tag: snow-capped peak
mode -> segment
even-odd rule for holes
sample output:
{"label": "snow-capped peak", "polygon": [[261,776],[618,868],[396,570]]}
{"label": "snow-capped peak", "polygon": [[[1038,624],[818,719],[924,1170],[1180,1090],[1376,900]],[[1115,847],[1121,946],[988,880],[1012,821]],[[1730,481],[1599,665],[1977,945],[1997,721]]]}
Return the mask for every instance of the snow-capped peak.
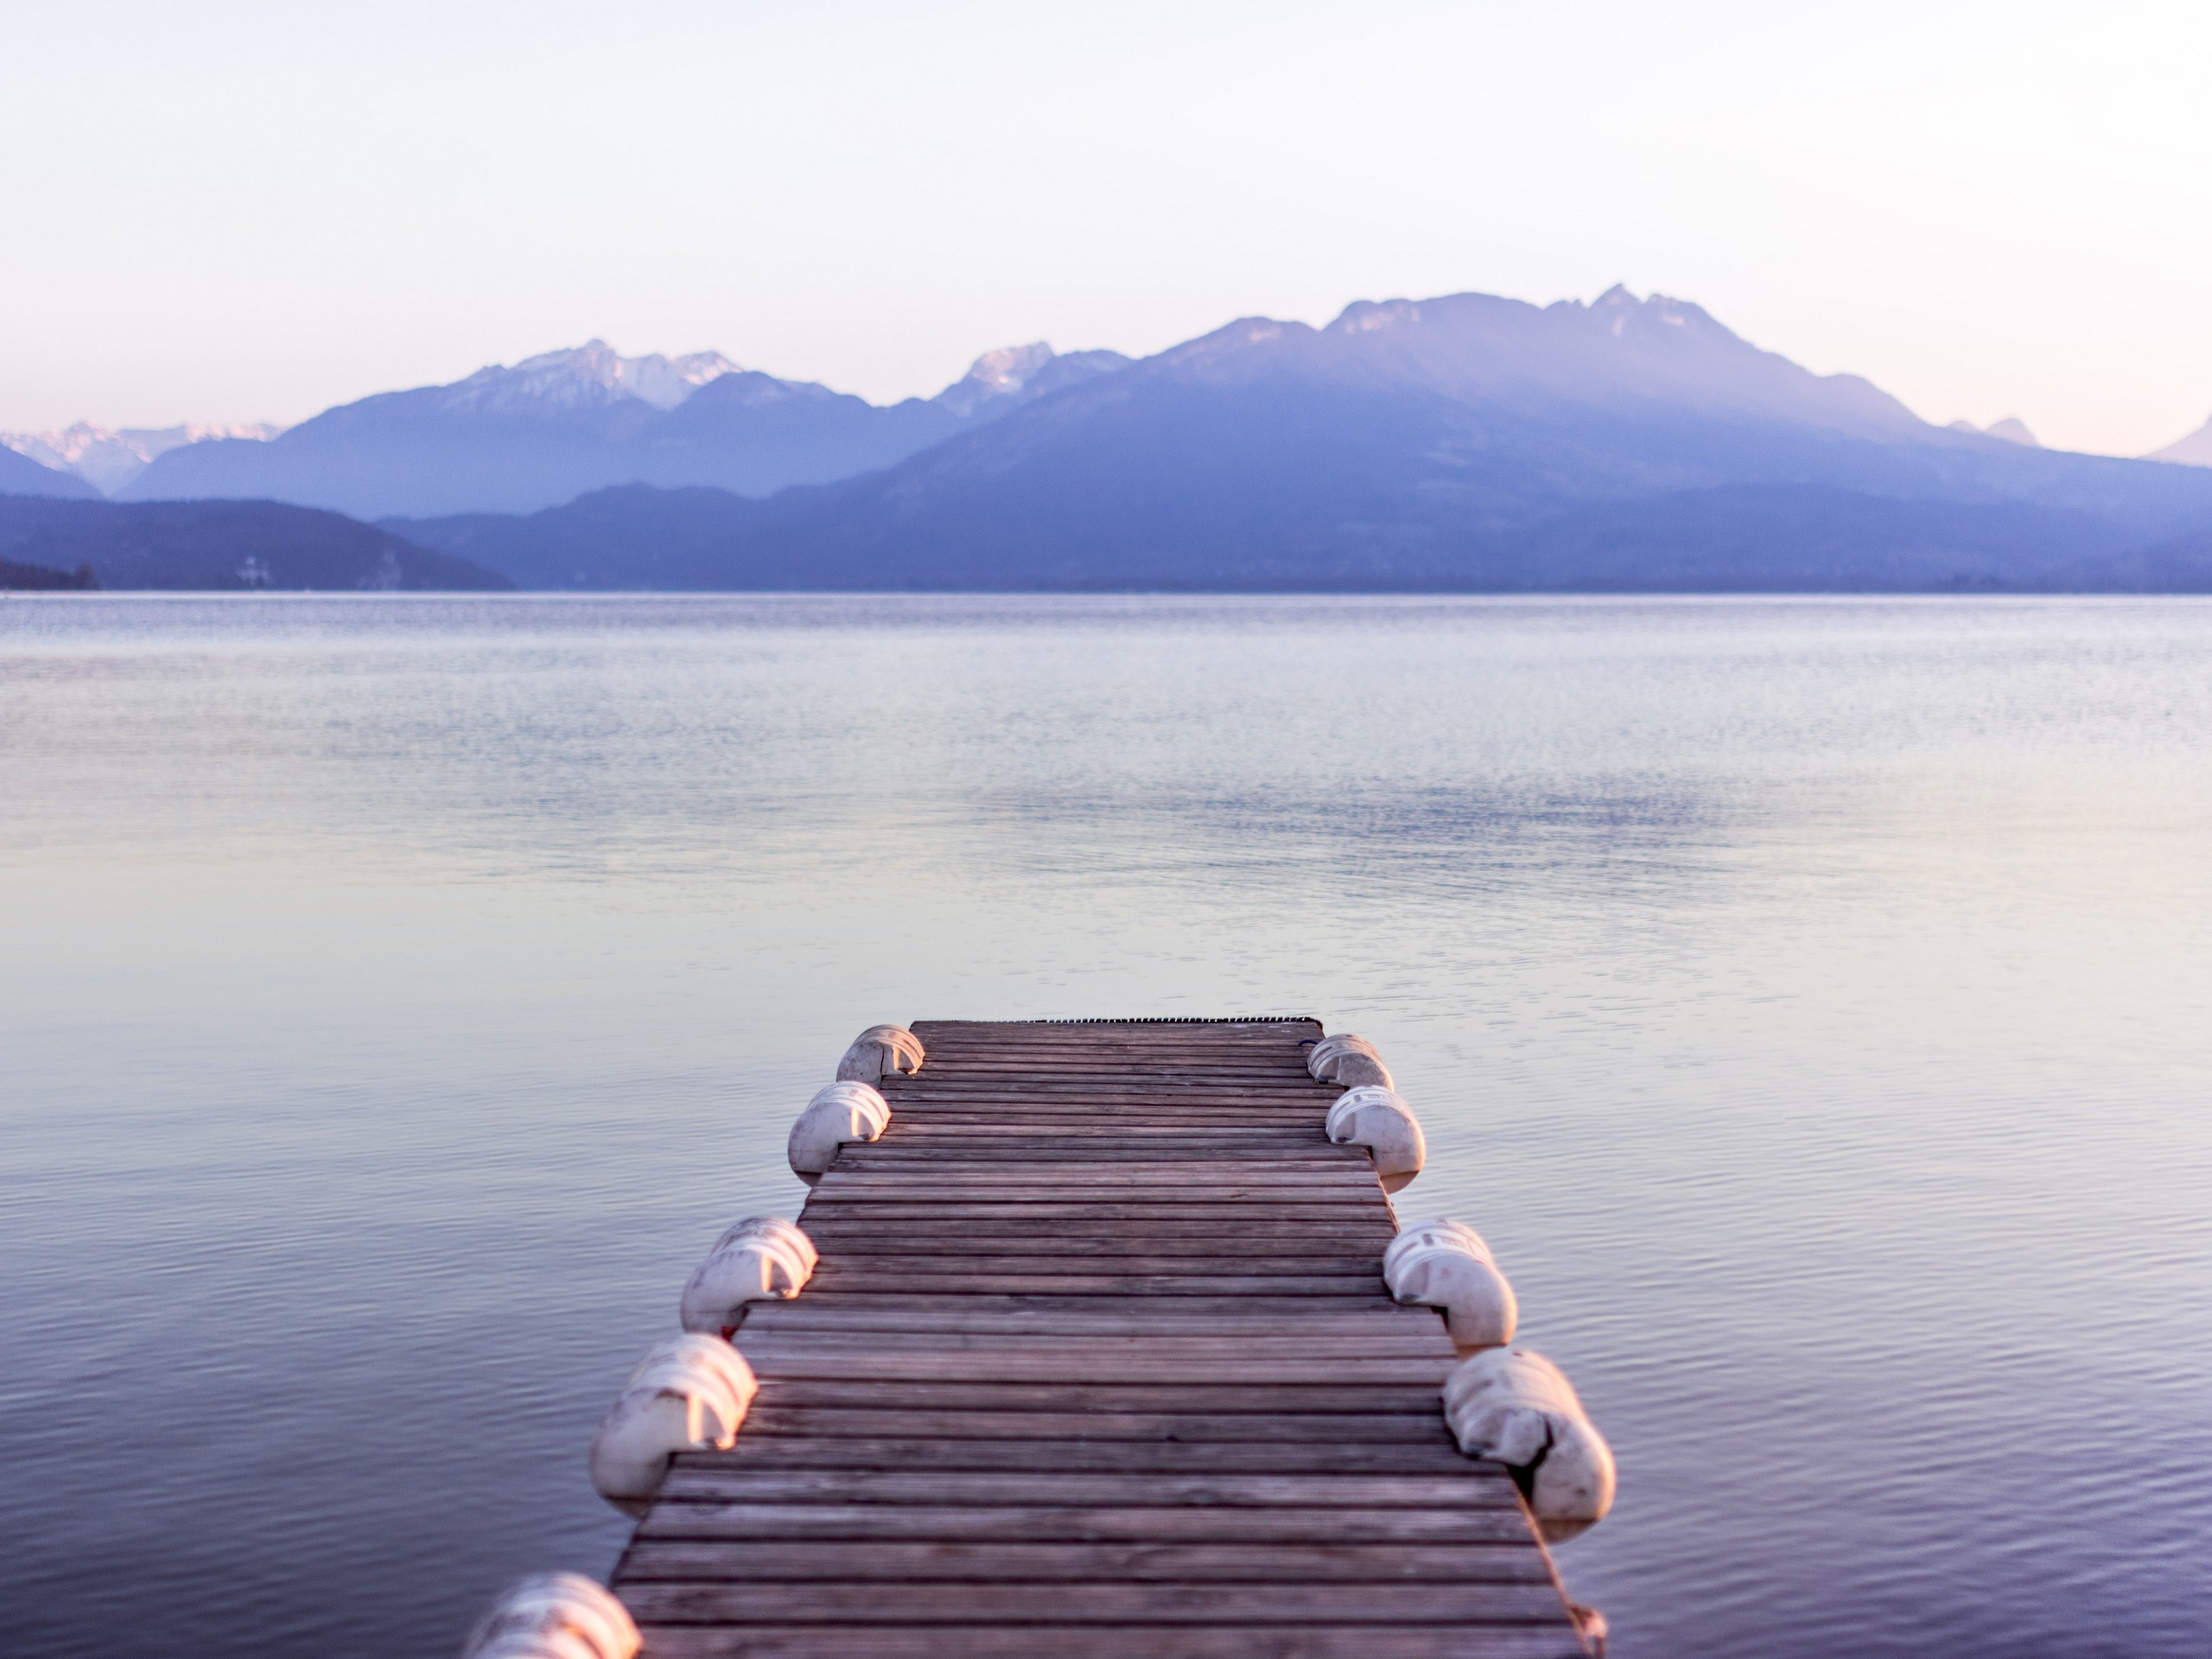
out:
{"label": "snow-capped peak", "polygon": [[717,352],[703,352],[672,358],[658,354],[625,358],[603,340],[594,339],[582,346],[542,353],[512,365],[489,365],[450,387],[444,401],[448,409],[522,410],[575,408],[634,399],[664,411],[677,407],[703,385],[741,368]]}
{"label": "snow-capped peak", "polygon": [[1129,359],[1116,352],[1095,350],[1058,354],[1046,342],[1040,341],[987,351],[976,359],[964,377],[930,400],[965,420],[988,405],[997,413],[1065,386],[1127,366]]}
{"label": "snow-capped peak", "polygon": [[972,364],[963,384],[971,383],[986,395],[994,396],[1019,391],[1039,370],[1053,361],[1057,354],[1047,342],[1039,341],[1024,345],[998,348],[982,353]]}
{"label": "snow-capped peak", "polygon": [[269,441],[288,429],[281,424],[264,423],[245,424],[188,423],[159,429],[111,429],[80,420],[65,429],[36,433],[0,433],[0,444],[45,466],[80,476],[105,493],[112,493],[137,475],[157,456],[172,449],[210,440]]}

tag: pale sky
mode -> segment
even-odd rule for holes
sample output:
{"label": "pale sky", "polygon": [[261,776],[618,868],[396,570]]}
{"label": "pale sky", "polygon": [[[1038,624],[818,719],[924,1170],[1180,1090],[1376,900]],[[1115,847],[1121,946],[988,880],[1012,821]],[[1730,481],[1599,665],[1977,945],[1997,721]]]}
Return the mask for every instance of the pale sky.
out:
{"label": "pale sky", "polygon": [[1616,281],[1696,301],[1744,335],[1819,370],[1865,373],[1932,419],[2023,417],[2049,444],[2129,454],[2171,442],[2212,412],[2212,8],[2190,4],[1588,3],[569,3],[0,2],[0,429],[298,419],[329,404],[601,336],[628,353],[719,349],[747,365],[885,398],[938,389],[982,349],[1033,339],[1147,353],[1245,314],[1325,321],[1349,301],[1481,289],[1541,302],[1594,296]]}

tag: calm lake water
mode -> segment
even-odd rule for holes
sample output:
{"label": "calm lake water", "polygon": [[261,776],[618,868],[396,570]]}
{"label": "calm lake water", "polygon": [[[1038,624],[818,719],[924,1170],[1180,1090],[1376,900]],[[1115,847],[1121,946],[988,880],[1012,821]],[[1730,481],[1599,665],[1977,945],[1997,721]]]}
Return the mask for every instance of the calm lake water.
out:
{"label": "calm lake water", "polygon": [[2212,605],[2192,601],[67,598],[0,601],[0,1603],[20,1659],[448,1655],[487,1596],[524,1570],[609,1567],[626,1531],[584,1478],[587,1436],[639,1351],[671,1331],[681,1280],[728,1218],[801,1198],[781,1159],[789,1118],[861,1026],[929,1016],[1307,1013],[1377,1039],[1429,1129],[1433,1162],[1400,1207],[1474,1221],[1520,1289],[1524,1339],[1564,1363],[1620,1458],[1618,1510],[1560,1557],[1576,1595],[1609,1611],[1619,1657],[2201,1656],[2212,1615]]}

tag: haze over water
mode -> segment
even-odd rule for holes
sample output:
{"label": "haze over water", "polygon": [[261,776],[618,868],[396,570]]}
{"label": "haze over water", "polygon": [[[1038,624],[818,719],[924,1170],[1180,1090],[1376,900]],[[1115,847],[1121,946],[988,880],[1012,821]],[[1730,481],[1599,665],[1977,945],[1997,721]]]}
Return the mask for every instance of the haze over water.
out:
{"label": "haze over water", "polygon": [[550,1566],[605,1572],[627,1530],[585,1481],[588,1434],[639,1351],[671,1330],[682,1278],[728,1220],[801,1201],[782,1159],[789,1119],[861,1026],[933,1016],[1304,1013],[1376,1038],[1428,1130],[1432,1160],[1399,1213],[1455,1213],[1482,1229],[1521,1294],[1523,1340],[1564,1364],[1620,1459],[1614,1516],[1559,1555],[1573,1594],[1610,1614],[1618,1656],[2195,1656],[2212,1620],[2202,1543],[2212,1524],[2212,604],[2189,601],[768,599],[69,599],[0,603],[0,1605],[13,1654],[357,1659],[447,1652],[505,1580]]}

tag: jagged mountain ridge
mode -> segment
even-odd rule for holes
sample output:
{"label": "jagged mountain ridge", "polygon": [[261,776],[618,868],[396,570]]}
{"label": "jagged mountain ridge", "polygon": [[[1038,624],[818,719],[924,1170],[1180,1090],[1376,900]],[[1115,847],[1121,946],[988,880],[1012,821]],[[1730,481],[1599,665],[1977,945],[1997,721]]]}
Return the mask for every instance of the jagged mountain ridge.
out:
{"label": "jagged mountain ridge", "polygon": [[[1353,305],[1325,327],[1247,318],[1121,371],[1063,388],[875,473],[741,504],[700,493],[613,492],[524,520],[398,524],[403,533],[482,559],[526,582],[588,587],[1529,588],[1636,586],[1636,563],[1613,555],[1641,545],[1660,585],[1856,588],[2044,585],[2132,548],[2212,522],[2212,477],[2187,469],[2054,452],[1931,425],[1860,378],[1818,375],[1743,340],[1694,305],[1614,289],[1594,302],[1542,307],[1480,295]],[[1698,562],[1695,537],[1730,549],[1725,563]],[[1669,529],[1640,537],[1639,517]]]}
{"label": "jagged mountain ridge", "polygon": [[1427,391],[1458,403],[1541,407],[1665,407],[1754,419],[1783,420],[1878,437],[1929,430],[1908,408],[1859,376],[1821,376],[1743,340],[1693,303],[1656,294],[1642,300],[1618,284],[1592,302],[1563,301],[1543,307],[1493,295],[1460,294],[1420,301],[1357,302],[1323,327],[1262,318],[1244,318],[1145,361],[1154,377],[1220,385],[1289,379],[1395,392]]}
{"label": "jagged mountain ridge", "polygon": [[111,429],[81,421],[59,431],[0,433],[0,445],[52,469],[76,475],[104,494],[112,495],[138,476],[154,459],[172,448],[220,439],[264,442],[279,435],[285,429],[274,423],[219,425],[185,424],[159,429]]}
{"label": "jagged mountain ridge", "polygon": [[490,365],[451,385],[379,395],[347,407],[391,406],[395,400],[435,407],[442,413],[545,416],[581,409],[604,408],[635,402],[661,411],[675,409],[703,386],[725,375],[740,372],[739,366],[717,352],[704,352],[673,358],[653,354],[626,359],[603,340],[594,339],[578,347],[542,353],[512,365]]}
{"label": "jagged mountain ridge", "polygon": [[329,508],[364,518],[537,510],[613,484],[707,485],[755,495],[879,468],[1069,384],[1122,367],[1128,359],[1105,351],[1058,355],[1042,344],[990,353],[938,397],[881,407],[813,383],[790,381],[737,365],[718,353],[626,359],[596,340],[582,346],[482,370],[452,385],[384,393],[326,411],[264,444],[216,441],[164,454],[121,492],[125,499],[264,498]]}

